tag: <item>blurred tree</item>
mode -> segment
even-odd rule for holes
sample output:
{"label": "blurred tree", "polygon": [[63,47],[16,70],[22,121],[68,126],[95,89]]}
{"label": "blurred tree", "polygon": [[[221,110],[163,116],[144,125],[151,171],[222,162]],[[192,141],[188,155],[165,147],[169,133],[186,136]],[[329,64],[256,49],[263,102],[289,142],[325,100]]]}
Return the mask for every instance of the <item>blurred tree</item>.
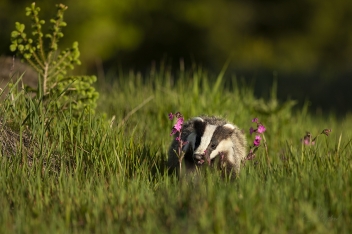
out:
{"label": "blurred tree", "polygon": [[[69,6],[66,17],[67,22],[71,27],[67,31],[68,38],[64,41],[70,42],[74,38],[78,38],[82,53],[82,61],[92,63],[97,58],[105,60],[125,57],[129,64],[135,59],[138,68],[149,64],[152,59],[160,60],[165,54],[177,60],[181,57],[193,58],[197,61],[216,68],[220,68],[228,56],[233,53],[233,63],[235,67],[242,69],[250,69],[258,67],[286,71],[310,71],[322,68],[341,69],[352,69],[349,60],[352,54],[352,32],[349,28],[352,22],[352,1],[346,0],[327,1],[307,0],[299,0],[292,2],[281,0],[270,0],[266,1],[258,0],[241,1],[217,0],[184,0],[174,1],[150,0],[146,1],[138,0],[131,1],[123,0],[110,1],[104,0],[78,0],[74,1],[62,0],[57,2],[61,2]],[[28,1],[17,1],[3,0],[0,4],[1,11],[0,54],[9,54],[9,35],[15,21],[25,20],[22,15],[24,8]],[[53,12],[48,12],[54,3],[42,0],[38,0],[36,4],[42,8],[43,18],[47,18]]]}
{"label": "blurred tree", "polygon": [[[352,55],[352,0],[298,0],[294,1],[276,0],[250,0],[246,1],[236,0],[147,0],[117,0],[113,1],[103,0],[48,1],[38,0],[36,4],[42,8],[42,18],[46,18],[53,13],[49,11],[51,4],[61,2],[69,6],[65,19],[70,26],[65,32],[67,36],[63,42],[65,47],[74,38],[80,42],[82,64],[94,66],[97,59],[104,61],[106,66],[115,67],[120,63],[124,67],[145,71],[153,60],[157,62],[166,57],[173,59],[173,65],[178,64],[179,58],[184,57],[186,66],[192,60],[218,72],[228,57],[233,54],[231,68],[240,71],[278,71],[281,77],[292,77],[292,74],[320,77],[325,87],[340,74],[352,73],[351,59]],[[0,54],[9,54],[10,34],[16,21],[26,22],[22,15],[25,8],[29,1],[20,0],[16,1],[2,0],[0,4],[1,13],[0,18]]]}

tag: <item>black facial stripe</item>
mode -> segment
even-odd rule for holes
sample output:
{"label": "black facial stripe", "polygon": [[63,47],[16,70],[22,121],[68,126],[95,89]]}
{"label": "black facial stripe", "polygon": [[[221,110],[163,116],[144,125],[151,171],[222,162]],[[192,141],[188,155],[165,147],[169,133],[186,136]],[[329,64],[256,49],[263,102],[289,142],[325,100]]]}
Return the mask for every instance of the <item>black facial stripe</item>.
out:
{"label": "black facial stripe", "polygon": [[220,141],[219,141],[213,137],[210,142],[207,148],[206,152],[209,157],[210,155],[217,147]]}
{"label": "black facial stripe", "polygon": [[196,134],[195,150],[196,149],[197,149],[200,144],[201,140],[201,138],[203,135],[206,127],[206,123],[201,121],[195,121],[193,126],[195,130]]}
{"label": "black facial stripe", "polygon": [[195,149],[197,149],[200,144],[201,140],[201,136],[197,135],[196,138],[195,145]]}
{"label": "black facial stripe", "polygon": [[193,126],[195,130],[197,135],[202,136],[204,133],[206,127],[206,123],[201,121],[195,121],[193,125],[195,126]]}

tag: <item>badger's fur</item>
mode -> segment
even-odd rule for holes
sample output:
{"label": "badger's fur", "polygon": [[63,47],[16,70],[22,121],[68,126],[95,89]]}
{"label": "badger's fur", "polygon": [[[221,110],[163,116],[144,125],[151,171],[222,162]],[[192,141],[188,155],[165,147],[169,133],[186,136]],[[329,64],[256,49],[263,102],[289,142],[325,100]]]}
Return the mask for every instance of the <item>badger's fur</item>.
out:
{"label": "badger's fur", "polygon": [[[214,164],[215,159],[219,158],[219,168],[222,170],[231,172],[238,174],[240,170],[241,160],[245,158],[246,154],[246,140],[244,135],[238,127],[228,122],[224,119],[216,117],[201,116],[199,117],[194,117],[183,124],[181,138],[183,142],[189,142],[182,147],[182,151],[184,152],[184,163],[186,171],[193,171],[198,166],[210,164],[210,166]],[[168,167],[171,172],[176,170],[179,174],[179,161],[177,155],[179,143],[176,139],[179,135],[176,133],[168,152]]]}

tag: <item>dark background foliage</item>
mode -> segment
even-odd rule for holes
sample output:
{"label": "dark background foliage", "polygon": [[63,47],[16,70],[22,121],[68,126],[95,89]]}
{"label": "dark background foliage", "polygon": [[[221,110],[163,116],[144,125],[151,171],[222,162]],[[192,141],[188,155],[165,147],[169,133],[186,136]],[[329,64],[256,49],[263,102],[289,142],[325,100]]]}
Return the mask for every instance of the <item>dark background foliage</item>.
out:
{"label": "dark background foliage", "polygon": [[[249,83],[253,82],[257,95],[267,95],[274,79],[278,81],[278,95],[283,99],[289,97],[303,101],[309,99],[313,105],[312,110],[334,111],[343,114],[351,110],[349,102],[352,98],[350,90],[352,86],[352,67],[351,63],[352,53],[352,1],[346,0],[299,0],[295,1],[273,0],[252,0],[248,1],[234,0],[181,0],[177,1],[165,0],[132,1],[122,0],[109,1],[105,0],[46,1],[40,0],[35,2],[42,9],[41,17],[48,20],[55,12],[54,3],[63,3],[69,6],[65,16],[68,26],[64,31],[65,36],[63,40],[64,48],[71,45],[72,41],[78,40],[80,46],[82,65],[81,69],[88,73],[113,74],[122,68],[126,72],[130,69],[147,73],[153,64],[158,64],[162,61],[175,70],[179,69],[181,58],[187,69],[196,63],[217,74],[230,56],[232,58],[227,72]],[[9,50],[10,36],[16,21],[28,22],[28,18],[24,16],[24,8],[30,5],[32,1],[18,0],[2,0],[0,4],[0,55],[12,55]]]}

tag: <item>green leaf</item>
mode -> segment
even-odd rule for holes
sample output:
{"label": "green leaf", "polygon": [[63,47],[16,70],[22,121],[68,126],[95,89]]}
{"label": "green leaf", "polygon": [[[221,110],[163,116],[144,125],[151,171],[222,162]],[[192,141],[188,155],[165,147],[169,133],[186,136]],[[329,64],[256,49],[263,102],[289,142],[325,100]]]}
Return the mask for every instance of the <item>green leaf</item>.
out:
{"label": "green leaf", "polygon": [[14,52],[17,50],[17,44],[12,44],[10,45],[10,49],[13,53]]}
{"label": "green leaf", "polygon": [[23,24],[18,23],[20,22],[16,22],[15,25],[16,29],[20,32],[23,32],[25,28],[25,25]]}
{"label": "green leaf", "polygon": [[18,45],[18,50],[21,52],[23,52],[24,48],[25,47],[21,44],[22,45]]}
{"label": "green leaf", "polygon": [[11,33],[11,37],[15,38],[16,37],[20,35],[21,34],[17,31],[12,31]]}
{"label": "green leaf", "polygon": [[32,54],[28,53],[26,53],[22,56],[24,56],[24,58],[29,59],[31,58]]}

